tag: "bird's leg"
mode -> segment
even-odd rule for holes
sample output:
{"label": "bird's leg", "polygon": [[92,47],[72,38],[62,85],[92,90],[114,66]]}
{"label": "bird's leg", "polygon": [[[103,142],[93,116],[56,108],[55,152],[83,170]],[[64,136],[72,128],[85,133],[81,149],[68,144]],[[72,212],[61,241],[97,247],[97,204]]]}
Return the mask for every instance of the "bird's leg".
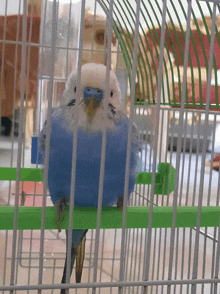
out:
{"label": "bird's leg", "polygon": [[64,219],[66,211],[66,207],[68,203],[68,199],[67,196],[65,196],[61,198],[54,203],[54,204],[56,208],[56,217],[57,221],[58,231],[61,232],[61,212],[62,214],[62,220]]}
{"label": "bird's leg", "polygon": [[123,209],[123,203],[124,199],[123,196],[119,196],[117,200],[117,206],[118,210],[122,211]]}

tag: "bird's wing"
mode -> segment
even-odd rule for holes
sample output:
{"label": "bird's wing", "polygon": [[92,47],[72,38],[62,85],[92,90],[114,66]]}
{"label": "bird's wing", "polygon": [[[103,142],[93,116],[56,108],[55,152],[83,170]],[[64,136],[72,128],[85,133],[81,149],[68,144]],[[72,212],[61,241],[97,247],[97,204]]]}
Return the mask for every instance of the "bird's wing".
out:
{"label": "bird's wing", "polygon": [[44,155],[46,143],[46,139],[47,127],[47,119],[44,124],[43,128],[40,133],[39,138],[39,149],[40,153],[42,153]]}
{"label": "bird's wing", "polygon": [[[132,139],[132,144],[134,144],[139,147],[140,147],[142,140],[142,135],[143,129],[146,129],[146,121],[144,121],[144,118],[139,119],[137,115],[136,114],[132,121],[131,131]],[[116,126],[120,121],[121,121],[124,119],[129,119],[129,118],[126,113],[126,110],[122,108],[119,110],[117,110],[116,114],[114,117],[114,122]]]}
{"label": "bird's wing", "polygon": [[[48,119],[46,119],[44,123],[44,125],[40,133],[39,138],[39,147],[38,152],[42,154],[44,159],[45,152],[46,142],[46,138],[48,130]],[[53,119],[53,117],[59,117],[57,116],[61,115],[61,109],[59,108],[53,108],[52,110],[51,119]]]}

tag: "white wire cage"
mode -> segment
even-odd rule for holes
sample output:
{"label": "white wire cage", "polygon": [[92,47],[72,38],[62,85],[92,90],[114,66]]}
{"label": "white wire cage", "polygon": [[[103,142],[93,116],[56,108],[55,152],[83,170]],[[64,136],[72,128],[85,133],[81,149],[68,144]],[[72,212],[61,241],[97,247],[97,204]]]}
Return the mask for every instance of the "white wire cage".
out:
{"label": "white wire cage", "polygon": [[[213,171],[213,160],[217,151],[219,114],[211,108],[218,108],[218,101],[214,105],[211,101],[211,84],[215,78],[215,87],[218,87],[217,70],[213,73],[213,64],[217,58],[215,40],[218,36],[218,20],[219,2],[193,1],[178,2],[175,13],[172,0],[155,1],[155,8],[151,2],[139,1],[66,1],[18,2],[5,1],[1,2],[2,25],[1,46],[1,117],[10,117],[12,121],[11,137],[0,136],[1,166],[17,168],[16,181],[1,181],[2,204],[14,206],[14,230],[1,230],[1,273],[0,292],[9,294],[10,290],[16,293],[60,293],[60,284],[65,258],[65,235],[54,230],[44,230],[45,209],[52,204],[45,185],[38,183],[31,185],[19,181],[21,168],[37,168],[37,164],[31,164],[30,136],[39,134],[49,109],[59,104],[67,77],[72,70],[80,69],[82,64],[89,62],[103,63],[115,70],[120,84],[124,106],[132,119],[145,125],[139,156],[138,172],[152,172],[152,185],[136,185],[135,190],[129,198],[128,206],[149,206],[149,221],[145,228],[126,229],[126,216],[124,211],[122,229],[102,230],[98,224],[96,230],[90,230],[87,237],[85,261],[83,271],[82,284],[76,284],[73,274],[68,287],[70,293],[219,293],[219,225],[200,226],[203,206],[219,207],[219,172]],[[206,78],[206,103],[199,105],[189,105],[188,81],[196,78],[193,70],[189,78],[190,41],[192,28],[192,19],[202,19],[205,27],[204,15],[210,17],[209,53],[207,57]],[[183,48],[183,63],[181,76],[181,66],[175,68],[171,66],[174,53],[167,50],[166,25],[169,21],[178,22],[178,16],[185,25],[185,42]],[[18,209],[20,205],[42,207],[41,230],[17,230]],[[155,194],[154,186],[159,163],[166,162],[176,168],[174,191],[168,186],[168,193]],[[175,223],[179,206],[199,208],[193,227],[177,228]],[[171,220],[172,227],[154,228],[151,221],[155,206],[164,207],[172,207]],[[147,54],[143,44],[143,29],[148,30],[151,23],[160,23],[159,43]],[[5,80],[10,73],[13,77],[12,90],[11,111],[5,112],[3,103],[9,100],[8,87]],[[172,104],[172,87],[169,82],[175,79],[180,83],[178,91],[181,91],[179,105]],[[20,112],[18,138],[14,134],[15,111],[19,106]],[[8,29],[12,31],[12,24],[15,23],[15,38],[8,38]],[[11,65],[7,55],[12,49],[13,64]],[[210,166],[204,165],[210,159]],[[40,34],[37,39],[33,32]],[[145,93],[147,87],[152,90]],[[86,5],[92,10],[86,10]]]}

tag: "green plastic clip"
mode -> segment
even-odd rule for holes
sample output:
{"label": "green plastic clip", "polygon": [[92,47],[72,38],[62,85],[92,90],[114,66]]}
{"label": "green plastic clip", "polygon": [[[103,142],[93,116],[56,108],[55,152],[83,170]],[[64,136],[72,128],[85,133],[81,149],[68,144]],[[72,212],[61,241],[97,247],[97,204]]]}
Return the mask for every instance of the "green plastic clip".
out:
{"label": "green plastic clip", "polygon": [[[174,191],[175,185],[175,170],[171,164],[167,163],[160,163],[158,166],[158,173],[156,173],[155,178],[155,188],[154,193],[156,194],[163,195],[167,195]],[[150,185],[152,181],[152,173],[150,172],[141,172],[137,174],[136,179],[136,184],[145,184]]]}

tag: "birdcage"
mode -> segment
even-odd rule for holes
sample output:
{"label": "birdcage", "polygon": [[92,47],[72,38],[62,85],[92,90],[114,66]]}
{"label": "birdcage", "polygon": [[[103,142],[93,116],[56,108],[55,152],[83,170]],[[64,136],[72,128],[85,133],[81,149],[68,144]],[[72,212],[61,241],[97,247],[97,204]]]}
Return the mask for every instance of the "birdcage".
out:
{"label": "birdcage", "polygon": [[[5,293],[60,293],[60,289],[67,289],[65,293],[193,293],[220,293],[219,267],[220,244],[219,239],[219,211],[220,181],[219,166],[220,140],[219,93],[220,1],[198,0],[157,0],[153,1],[131,0],[1,0],[0,5],[0,111],[1,123],[0,146],[0,245],[0,292]],[[81,283],[76,283],[74,273],[67,284],[61,284],[66,251],[66,240],[64,230],[58,234],[54,208],[47,189],[47,163],[43,170],[37,150],[39,135],[51,107],[59,107],[68,75],[75,69],[80,74],[81,65],[89,62],[102,63],[115,72],[120,85],[122,102],[130,120],[141,127],[136,182],[134,192],[128,196],[128,177],[126,173],[123,213],[112,206],[103,210],[100,204],[96,210],[89,211],[82,208],[73,210],[73,222],[67,214],[61,227],[66,230],[70,225],[79,230],[82,217],[89,231],[86,239],[85,256]],[[128,141],[126,170],[129,168],[131,137]],[[104,177],[100,176],[100,190],[103,184]]]}

